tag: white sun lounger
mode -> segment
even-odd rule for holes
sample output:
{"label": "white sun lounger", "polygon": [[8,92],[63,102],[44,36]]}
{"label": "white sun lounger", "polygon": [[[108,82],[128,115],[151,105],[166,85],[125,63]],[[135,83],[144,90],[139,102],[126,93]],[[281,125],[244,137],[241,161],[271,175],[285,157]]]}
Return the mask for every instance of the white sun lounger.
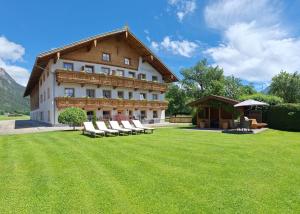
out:
{"label": "white sun lounger", "polygon": [[86,133],[93,136],[94,138],[96,135],[100,135],[104,136],[105,132],[100,130],[96,130],[94,127],[92,122],[85,122],[83,123],[84,127],[83,133],[85,134]]}
{"label": "white sun lounger", "polygon": [[146,127],[138,120],[132,120],[133,123],[136,128],[138,128],[142,129],[146,132],[147,131],[151,131],[152,134],[155,129],[154,128]]}
{"label": "white sun lounger", "polygon": [[134,127],[128,122],[130,121],[121,121],[122,124],[125,129],[127,129],[131,130],[136,133],[140,133],[144,131],[144,129]]}
{"label": "white sun lounger", "polygon": [[108,129],[104,121],[96,121],[96,125],[99,130],[103,131],[107,134],[113,134],[118,135],[119,133],[119,131],[118,130]]}
{"label": "white sun lounger", "polygon": [[115,130],[119,131],[121,133],[125,133],[129,134],[133,132],[132,131],[128,129],[122,128],[120,126],[118,122],[116,121],[109,121],[109,123],[112,129]]}

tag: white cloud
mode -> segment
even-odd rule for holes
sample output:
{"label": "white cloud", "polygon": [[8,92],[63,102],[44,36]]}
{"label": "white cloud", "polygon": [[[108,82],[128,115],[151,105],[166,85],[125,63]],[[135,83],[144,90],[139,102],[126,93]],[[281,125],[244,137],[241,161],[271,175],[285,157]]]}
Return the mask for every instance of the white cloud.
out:
{"label": "white cloud", "polygon": [[29,77],[29,71],[26,69],[22,67],[13,64],[15,63],[15,62],[24,60],[22,58],[25,53],[25,51],[24,47],[20,45],[10,41],[5,37],[4,36],[0,36],[0,67],[4,68],[9,75],[17,82],[22,85],[26,85]]}
{"label": "white cloud", "polygon": [[180,22],[182,22],[186,15],[191,14],[195,11],[197,6],[196,4],[196,0],[168,0],[168,4],[175,8],[176,15]]}
{"label": "white cloud", "polygon": [[267,82],[282,69],[292,72],[300,69],[300,38],[294,37],[290,34],[286,28],[280,25],[280,15],[281,11],[277,8],[278,2],[267,0],[258,1],[242,0],[233,0],[227,1],[221,0],[209,5],[205,8],[205,18],[208,25],[221,31],[223,40],[218,46],[209,48],[203,52],[209,55],[217,65],[223,67],[226,75],[233,75],[249,81],[260,82]]}
{"label": "white cloud", "polygon": [[152,41],[151,44],[152,49],[157,50],[155,51],[161,50],[169,52],[175,55],[178,55],[186,57],[192,57],[192,56],[198,47],[199,46],[195,43],[187,40],[180,40],[182,41],[176,40],[170,40],[172,39],[168,36],[166,36],[162,41],[158,43],[159,42]]}
{"label": "white cloud", "polygon": [[251,22],[259,19],[259,23],[264,24],[271,24],[277,21],[281,13],[280,8],[280,3],[276,0],[261,0],[257,1],[249,0],[219,0],[212,3],[206,6],[204,11],[204,15],[206,22],[210,27],[219,29],[220,28],[225,28],[229,27],[234,24],[244,22]]}

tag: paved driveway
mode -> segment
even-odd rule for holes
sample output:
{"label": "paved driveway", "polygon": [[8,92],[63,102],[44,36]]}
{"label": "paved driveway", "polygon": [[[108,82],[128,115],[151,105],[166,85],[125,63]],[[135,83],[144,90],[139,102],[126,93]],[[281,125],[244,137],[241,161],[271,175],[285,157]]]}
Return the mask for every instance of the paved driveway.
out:
{"label": "paved driveway", "polygon": [[36,121],[28,120],[2,120],[4,121],[0,121],[0,135],[11,134],[33,133],[38,132],[58,131],[59,130],[70,130],[73,128],[69,127],[52,127],[47,124]]}

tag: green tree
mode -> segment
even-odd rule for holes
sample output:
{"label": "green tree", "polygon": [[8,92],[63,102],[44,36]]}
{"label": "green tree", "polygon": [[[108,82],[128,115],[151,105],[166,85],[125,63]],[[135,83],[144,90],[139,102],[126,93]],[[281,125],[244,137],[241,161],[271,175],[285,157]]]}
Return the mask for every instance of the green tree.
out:
{"label": "green tree", "polygon": [[79,126],[80,125],[85,121],[87,120],[87,116],[85,111],[79,108],[75,108],[73,107],[71,108],[67,108],[60,113],[58,118],[58,122],[64,124],[66,124],[73,127],[74,131],[75,130],[75,126]]}
{"label": "green tree", "polygon": [[215,95],[226,96],[235,99],[244,94],[252,94],[256,92],[253,87],[254,86],[248,85],[243,85],[240,79],[236,78],[233,76],[225,77],[223,73],[223,69],[217,66],[213,67],[213,66],[208,65],[207,60],[204,59],[199,62],[193,67],[186,69],[182,69],[181,73],[183,77],[182,84],[187,93],[189,97],[195,99],[200,98],[204,96],[211,95]]}
{"label": "green tree", "polygon": [[185,89],[189,95],[191,97],[196,98],[200,98],[209,94],[222,95],[224,94],[224,80],[223,69],[219,68],[218,66],[214,67],[213,66],[209,66],[206,59],[199,61],[194,67],[193,67],[185,69],[182,70],[181,73],[183,77],[182,84]]}
{"label": "green tree", "polygon": [[251,85],[243,85],[240,79],[233,76],[227,76],[229,77],[225,77],[224,85],[225,91],[224,96],[229,97],[233,99],[238,99],[240,96],[245,95],[250,95],[255,93],[256,92],[253,86]]}
{"label": "green tree", "polygon": [[284,99],[285,102],[290,103],[295,103],[300,102],[300,75],[297,71],[291,74],[285,71],[281,71],[279,74],[272,78],[272,81],[270,87],[270,91],[269,93],[280,97]]}
{"label": "green tree", "polygon": [[169,102],[167,112],[166,110],[167,115],[174,115],[176,116],[178,114],[190,114],[191,112],[191,108],[186,105],[188,101],[188,98],[184,89],[180,88],[178,85],[174,84],[173,84],[171,85],[170,85],[166,94],[166,98]]}

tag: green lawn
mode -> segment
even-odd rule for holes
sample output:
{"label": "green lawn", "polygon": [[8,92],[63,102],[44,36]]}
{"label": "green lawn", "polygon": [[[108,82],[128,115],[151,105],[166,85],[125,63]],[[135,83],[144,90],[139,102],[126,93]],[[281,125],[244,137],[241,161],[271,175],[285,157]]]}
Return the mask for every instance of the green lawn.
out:
{"label": "green lawn", "polygon": [[0,213],[80,213],[236,213],[300,213],[300,133],[293,133],[270,130],[266,132],[254,135],[237,135],[197,131],[178,128],[163,128],[156,130],[155,134],[132,136],[101,138],[91,138],[83,135],[79,132],[55,132],[8,136],[0,136]]}
{"label": "green lawn", "polygon": [[25,115],[13,117],[14,116],[9,117],[5,115],[0,115],[0,121],[3,120],[28,120],[31,118],[27,115]]}

